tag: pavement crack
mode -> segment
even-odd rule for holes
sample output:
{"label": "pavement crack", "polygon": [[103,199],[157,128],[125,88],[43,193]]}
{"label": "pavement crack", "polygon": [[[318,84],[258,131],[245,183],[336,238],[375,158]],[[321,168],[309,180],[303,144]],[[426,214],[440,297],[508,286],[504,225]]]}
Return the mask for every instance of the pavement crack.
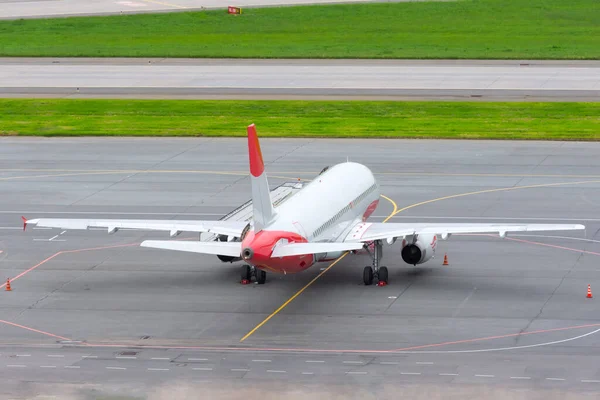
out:
{"label": "pavement crack", "polygon": [[388,306],[384,311],[384,313],[389,310],[402,295],[411,287],[414,282],[414,278],[413,280],[408,283],[408,284],[397,296]]}
{"label": "pavement crack", "polygon": [[518,335],[515,338],[515,344],[518,344],[519,340],[524,332],[526,332],[532,324],[535,321],[541,316],[545,307],[553,297],[557,291],[563,283],[568,275],[570,275],[573,270],[579,262],[584,253],[580,252],[577,258],[572,265],[562,277],[560,281],[549,296],[541,307],[537,315],[532,318],[524,328],[520,330]]}

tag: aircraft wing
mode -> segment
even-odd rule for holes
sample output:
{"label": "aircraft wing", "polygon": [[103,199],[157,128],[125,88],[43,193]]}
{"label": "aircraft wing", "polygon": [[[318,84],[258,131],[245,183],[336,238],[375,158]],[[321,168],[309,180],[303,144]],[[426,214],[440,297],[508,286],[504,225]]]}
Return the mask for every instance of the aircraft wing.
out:
{"label": "aircraft wing", "polygon": [[35,225],[39,227],[43,227],[58,228],[66,230],[86,230],[92,228],[106,228],[109,234],[115,233],[118,229],[133,229],[153,231],[165,231],[169,232],[171,237],[176,236],[182,232],[211,233],[239,237],[247,223],[243,221],[205,221],[183,220],[138,220],[96,219],[66,219],[44,218],[26,220],[23,216],[24,228],[28,225]]}
{"label": "aircraft wing", "polygon": [[481,233],[496,233],[503,237],[508,232],[562,231],[573,230],[581,230],[585,229],[585,225],[575,224],[494,224],[472,223],[358,223],[346,238],[344,242],[367,242],[377,240],[387,240],[391,243],[393,239],[405,237],[410,235],[431,234],[439,235],[445,238],[452,234]]}

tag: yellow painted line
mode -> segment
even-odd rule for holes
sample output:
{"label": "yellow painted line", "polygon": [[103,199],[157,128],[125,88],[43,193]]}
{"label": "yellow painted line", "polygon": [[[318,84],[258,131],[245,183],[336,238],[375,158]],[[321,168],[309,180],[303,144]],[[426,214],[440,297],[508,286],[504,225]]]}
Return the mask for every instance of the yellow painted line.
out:
{"label": "yellow painted line", "polygon": [[143,1],[156,4],[168,6],[181,9],[185,9],[189,7],[168,3],[154,0],[141,0]]}
{"label": "yellow painted line", "polygon": [[520,186],[516,186],[501,188],[483,190],[464,193],[446,196],[421,202],[413,204],[397,210],[393,215],[395,215],[409,209],[423,205],[439,201],[463,197],[473,195],[489,193],[535,188],[554,187],[558,186],[577,185],[596,183],[600,183],[600,180],[594,180],[590,181],[566,182]]}
{"label": "yellow painted line", "polygon": [[318,275],[314,278],[306,285],[291,297],[285,302],[277,309],[265,319],[245,335],[239,342],[242,342],[249,337],[255,332],[259,329],[282,310],[296,298],[301,294],[310,286],[330,269],[346,256],[349,253],[345,253],[337,259]]}
{"label": "yellow painted line", "polygon": [[[553,178],[600,179],[600,175],[585,175],[563,174],[516,174],[492,173],[442,173],[410,172],[373,172],[374,175],[403,176],[463,177],[514,177]],[[97,170],[94,172],[127,173],[187,173],[210,174],[235,175],[249,175],[248,171],[222,171],[200,170]],[[0,172],[92,172],[88,170],[66,169],[22,169],[0,168]],[[269,177],[279,174],[294,176],[294,175],[316,175],[320,171],[272,171],[268,173]],[[293,179],[299,178],[297,176]]]}
{"label": "yellow painted line", "polygon": [[[344,254],[337,259],[324,270],[314,278],[285,302],[265,319],[256,326],[243,337],[239,340],[242,342],[248,338],[282,310],[309,287],[328,271],[334,266],[349,253],[345,252]],[[384,222],[391,218],[397,210],[397,205],[393,200],[386,196],[380,195],[383,198],[391,202],[394,208],[392,212]]]}
{"label": "yellow painted line", "polygon": [[395,215],[398,213],[398,207],[396,203],[390,198],[384,195],[380,194],[381,197],[389,201],[393,206],[393,210],[391,214],[386,218],[383,221],[383,223],[387,222],[390,219]]}
{"label": "yellow painted line", "polygon": [[[394,201],[386,196],[382,195],[380,196],[391,202],[394,208],[392,212],[383,222],[387,222],[392,217],[406,210],[423,205],[444,200],[463,197],[473,195],[497,192],[517,190],[560,186],[573,185],[578,185],[594,183],[600,183],[600,180],[590,181],[567,182],[519,186],[492,189],[476,191],[446,196],[416,203],[399,209]],[[274,312],[248,333],[239,341],[242,342],[255,332],[273,317],[286,307],[286,306],[303,292],[337,263],[342,258],[349,253],[344,253],[344,254],[305,286],[288,300]]]}

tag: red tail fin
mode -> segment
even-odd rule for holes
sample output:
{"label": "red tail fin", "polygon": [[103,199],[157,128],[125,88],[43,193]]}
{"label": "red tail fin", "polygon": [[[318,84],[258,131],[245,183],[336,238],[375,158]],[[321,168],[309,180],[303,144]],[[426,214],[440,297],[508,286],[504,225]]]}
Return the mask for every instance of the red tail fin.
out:
{"label": "red tail fin", "polygon": [[253,216],[254,228],[256,232],[262,230],[274,220],[276,216],[270,196],[270,191],[265,170],[264,163],[260,146],[254,123],[247,128],[248,136],[248,145],[252,192]]}

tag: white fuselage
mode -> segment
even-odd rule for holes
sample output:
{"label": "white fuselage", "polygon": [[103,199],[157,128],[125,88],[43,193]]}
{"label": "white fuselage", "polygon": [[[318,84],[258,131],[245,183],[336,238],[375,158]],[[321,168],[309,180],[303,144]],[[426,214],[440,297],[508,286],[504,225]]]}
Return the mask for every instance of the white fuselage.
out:
{"label": "white fuselage", "polygon": [[[352,162],[347,162],[333,166],[318,176],[295,195],[276,209],[277,216],[274,222],[266,229],[271,230],[296,232],[310,242],[330,242],[341,241],[355,224],[367,218],[374,209],[380,197],[379,187],[371,171],[364,165]],[[369,207],[373,208],[367,213]]]}

